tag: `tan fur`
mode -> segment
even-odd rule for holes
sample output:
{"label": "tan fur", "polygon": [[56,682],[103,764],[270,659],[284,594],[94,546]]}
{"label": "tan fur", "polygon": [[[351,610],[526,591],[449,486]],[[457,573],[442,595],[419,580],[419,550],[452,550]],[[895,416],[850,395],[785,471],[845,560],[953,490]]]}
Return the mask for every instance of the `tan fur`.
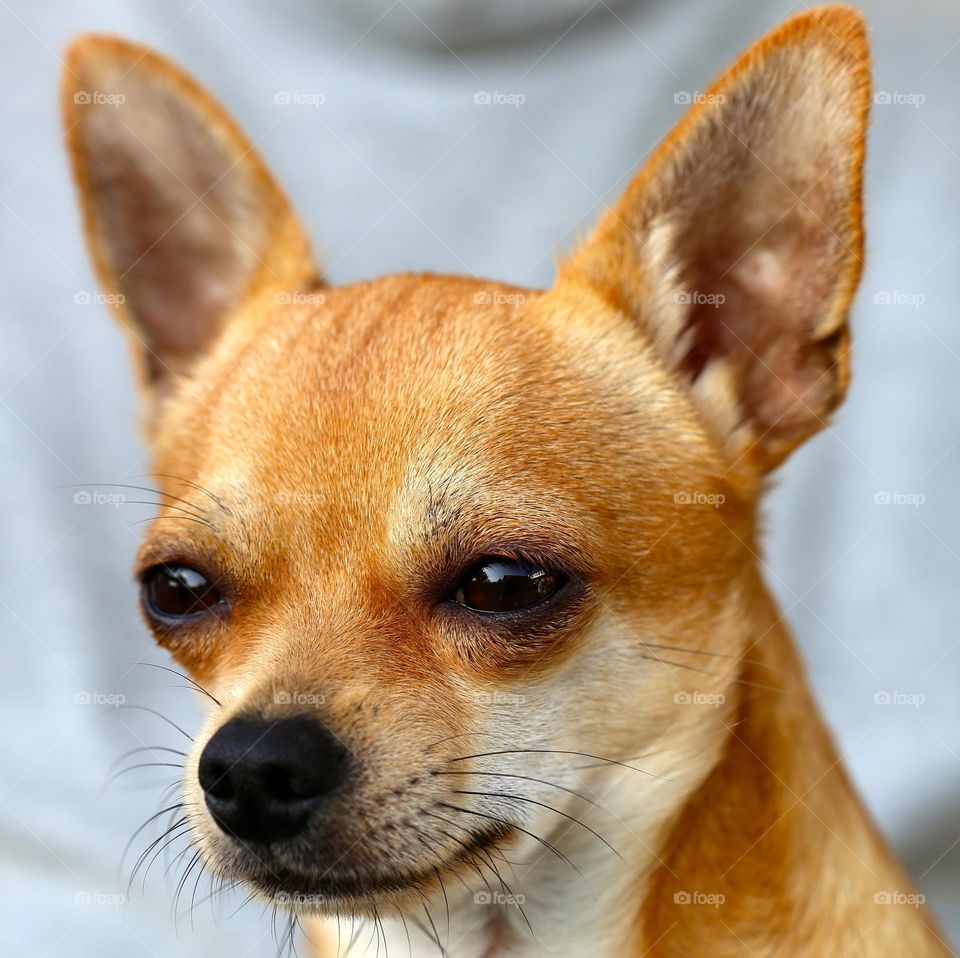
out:
{"label": "tan fur", "polygon": [[[869,82],[864,26],[852,10],[830,6],[799,15],[748,51],[694,107],[545,293],[463,278],[406,274],[334,289],[320,285],[302,229],[247,141],[211,98],[160,56],[115,39],[82,38],[71,50],[64,109],[89,240],[102,282],[127,297],[121,316],[138,343],[152,451],[164,493],[190,499],[196,522],[171,503],[150,528],[139,567],[174,561],[203,569],[230,591],[230,612],[156,637],[217,698],[188,760],[184,786],[206,867],[245,880],[263,897],[310,918],[334,955],[337,935],[319,922],[352,915],[379,920],[372,933],[405,954],[404,920],[415,955],[437,954],[428,921],[455,958],[769,955],[932,956],[948,953],[925,910],[876,897],[913,893],[851,789],[809,693],[802,669],[757,567],[756,507],[766,472],[824,421],[848,385],[846,317],[862,264],[860,184]],[[202,745],[233,714],[281,715],[312,712],[358,755],[363,772],[329,812],[330,830],[308,860],[257,860],[218,830],[206,812],[195,771]],[[478,555],[525,555],[566,569],[578,584],[559,611],[515,627],[484,624],[439,605],[450,570]],[[127,92],[129,103],[164,101],[167,120],[73,102],[77,85]],[[308,890],[323,876],[399,880],[399,887],[319,902]],[[510,823],[494,848],[470,856],[461,850],[485,813]],[[525,907],[479,905],[475,896],[509,889]],[[726,300],[711,314],[690,294],[723,292]],[[500,798],[470,796],[494,782]]]}

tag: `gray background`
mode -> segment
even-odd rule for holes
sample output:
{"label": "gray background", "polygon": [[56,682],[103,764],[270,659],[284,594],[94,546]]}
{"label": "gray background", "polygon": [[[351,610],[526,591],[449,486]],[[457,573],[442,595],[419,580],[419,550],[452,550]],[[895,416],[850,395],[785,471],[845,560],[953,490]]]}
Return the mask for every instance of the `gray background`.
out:
{"label": "gray background", "polygon": [[[65,484],[124,481],[149,469],[138,446],[126,349],[102,306],[82,302],[95,291],[64,160],[55,97],[62,47],[79,30],[110,30],[154,45],[178,59],[227,104],[260,147],[303,215],[330,277],[337,283],[405,268],[470,273],[538,286],[551,283],[555,256],[582,234],[682,111],[675,95],[700,90],[740,49],[801,5],[780,0],[635,2],[501,0],[229,3],[223,0],[85,2],[0,0],[0,247],[4,321],[0,364],[0,639],[3,658],[0,673],[0,948],[5,956],[266,955],[273,953],[269,925],[252,906],[225,921],[240,900],[223,907],[219,926],[205,904],[175,937],[169,918],[172,886],[158,867],[122,908],[111,897],[126,892],[116,868],[125,840],[155,807],[164,774],[130,775],[102,792],[110,761],[139,743],[179,745],[178,734],[148,713],[104,708],[105,695],[154,706],[192,726],[196,707],[174,677],[132,663],[166,661],[139,626],[129,568],[148,507],[77,506]],[[960,457],[958,295],[960,291],[960,4],[872,0],[863,4],[872,25],[878,91],[891,95],[874,111],[867,182],[869,262],[856,309],[853,389],[834,426],[788,462],[769,504],[769,578],[794,625],[822,705],[869,806],[955,939],[960,941],[960,601],[958,597]],[[475,104],[478,91],[523,94],[521,107]],[[323,106],[274,104],[279,91],[323,95]],[[918,705],[877,703],[878,693],[913,696]]]}

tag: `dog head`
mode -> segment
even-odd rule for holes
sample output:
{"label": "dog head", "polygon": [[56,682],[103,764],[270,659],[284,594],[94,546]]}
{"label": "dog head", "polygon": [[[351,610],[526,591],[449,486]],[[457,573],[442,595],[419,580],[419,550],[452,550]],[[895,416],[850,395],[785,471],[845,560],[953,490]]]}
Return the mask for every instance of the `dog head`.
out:
{"label": "dog head", "polygon": [[337,288],[323,281],[302,227],[249,141],[209,96],[157,54],[112,38],[82,37],[70,50],[64,100],[70,149],[95,266],[129,335],[142,390],[146,431],[165,503],[139,554],[144,612],[154,635],[215,699],[185,768],[189,813],[207,866],[271,896],[303,894],[317,910],[416,904],[448,873],[477,871],[493,847],[563,854],[558,830],[596,841],[576,828],[577,782],[627,764],[642,768],[626,789],[641,808],[660,807],[663,789],[687,787],[710,750],[703,710],[684,708],[692,685],[718,703],[736,699],[737,658],[752,638],[749,597],[758,587],[754,510],[767,473],[829,417],[848,384],[847,312],[860,275],[860,181],[869,86],[863,26],[854,13],[831,7],[801,15],[756,45],[702,95],[593,232],[561,266],[553,289],[529,290],[473,278],[404,274]]}

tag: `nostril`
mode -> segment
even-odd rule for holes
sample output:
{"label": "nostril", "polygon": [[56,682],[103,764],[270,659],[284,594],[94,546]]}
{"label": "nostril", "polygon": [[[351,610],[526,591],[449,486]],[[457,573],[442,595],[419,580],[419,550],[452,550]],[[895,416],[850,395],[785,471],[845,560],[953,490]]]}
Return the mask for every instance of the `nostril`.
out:
{"label": "nostril", "polygon": [[235,792],[228,764],[214,760],[209,760],[201,763],[198,776],[201,786],[205,793],[221,801],[227,801],[234,797]]}
{"label": "nostril", "polygon": [[231,719],[211,737],[203,751],[198,766],[198,777],[208,809],[221,829],[242,839],[269,842],[292,836],[304,830],[326,795],[336,792],[347,776],[347,749],[329,730],[313,719],[299,717],[272,721],[244,718]]}
{"label": "nostril", "polygon": [[269,797],[275,801],[282,802],[294,801],[305,797],[309,797],[309,793],[301,795],[294,786],[294,774],[291,768],[283,765],[273,764],[264,767],[261,776],[264,790]]}

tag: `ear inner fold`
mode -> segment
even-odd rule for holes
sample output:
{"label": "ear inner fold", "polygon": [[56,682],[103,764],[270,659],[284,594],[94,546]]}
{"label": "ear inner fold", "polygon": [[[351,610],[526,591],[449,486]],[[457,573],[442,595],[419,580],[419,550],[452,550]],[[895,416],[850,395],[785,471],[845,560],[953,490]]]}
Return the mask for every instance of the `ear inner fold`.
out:
{"label": "ear inner fold", "polygon": [[561,270],[561,281],[586,282],[640,326],[697,406],[703,420],[732,461],[748,460],[764,471],[778,464],[791,449],[821,426],[843,396],[848,378],[846,316],[862,270],[861,175],[870,89],[868,57],[863,21],[852,9],[827,6],[797,16],[750,49],[698,101],[584,245]]}
{"label": "ear inner fold", "polygon": [[259,288],[298,289],[318,282],[308,242],[286,200],[251,145],[222,108],[181,71],[147,49],[108,37],[83,37],[71,46],[64,81],[63,108],[74,172],[80,190],[88,237],[101,282],[118,297],[122,317],[141,346],[141,367],[148,385],[157,385],[186,369],[193,359],[207,350],[230,316]]}

